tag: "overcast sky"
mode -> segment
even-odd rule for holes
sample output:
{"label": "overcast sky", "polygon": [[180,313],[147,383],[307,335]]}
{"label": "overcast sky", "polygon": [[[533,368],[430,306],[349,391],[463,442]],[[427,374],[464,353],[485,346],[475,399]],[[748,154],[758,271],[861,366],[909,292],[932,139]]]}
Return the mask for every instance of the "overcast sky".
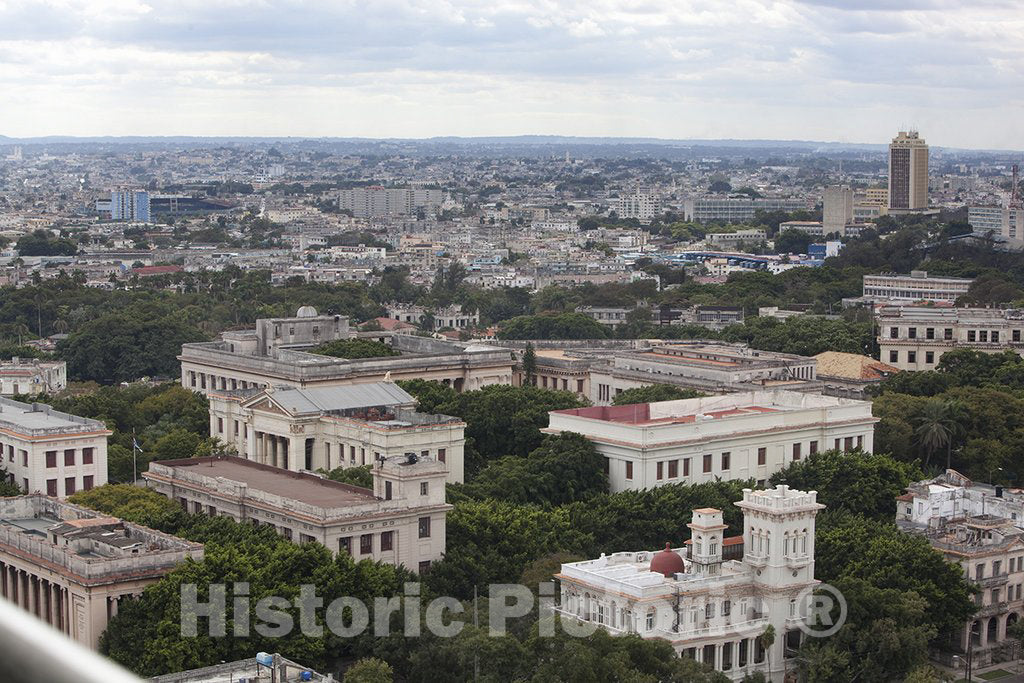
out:
{"label": "overcast sky", "polygon": [[401,137],[543,134],[685,138],[763,138],[885,143],[899,128],[916,127],[932,146],[1024,149],[1024,0],[824,0],[772,2],[755,0],[589,0],[578,2],[506,0],[471,2],[436,0],[310,1],[294,0],[0,0],[0,135],[268,135]]}

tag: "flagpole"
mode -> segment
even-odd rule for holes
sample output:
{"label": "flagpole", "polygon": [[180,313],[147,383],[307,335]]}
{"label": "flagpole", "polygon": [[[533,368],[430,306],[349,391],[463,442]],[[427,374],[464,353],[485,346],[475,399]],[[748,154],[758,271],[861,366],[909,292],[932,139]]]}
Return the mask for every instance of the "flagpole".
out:
{"label": "flagpole", "polygon": [[137,482],[137,454],[138,446],[134,427],[133,430],[133,450],[132,448],[133,456],[133,478],[132,485],[135,486]]}

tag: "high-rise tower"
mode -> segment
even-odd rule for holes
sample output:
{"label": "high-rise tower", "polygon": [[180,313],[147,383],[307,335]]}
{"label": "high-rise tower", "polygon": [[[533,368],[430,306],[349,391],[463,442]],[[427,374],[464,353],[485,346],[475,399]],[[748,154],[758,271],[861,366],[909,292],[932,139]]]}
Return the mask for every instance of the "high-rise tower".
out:
{"label": "high-rise tower", "polygon": [[889,148],[889,210],[905,210],[928,209],[928,147],[924,140],[920,138],[917,131],[900,131],[892,141]]}

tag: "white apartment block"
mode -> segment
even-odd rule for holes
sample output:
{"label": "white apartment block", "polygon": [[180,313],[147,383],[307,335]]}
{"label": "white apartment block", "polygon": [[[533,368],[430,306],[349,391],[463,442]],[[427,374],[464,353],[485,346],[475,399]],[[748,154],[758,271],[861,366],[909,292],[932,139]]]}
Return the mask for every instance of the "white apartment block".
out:
{"label": "white apartment block", "polygon": [[909,302],[922,301],[931,301],[945,303],[954,303],[956,299],[966,294],[973,282],[973,278],[965,278],[941,276],[929,276],[927,271],[912,271],[909,275],[893,274],[863,275],[863,298],[878,301],[905,301]]}
{"label": "white apartment block", "polygon": [[752,246],[767,239],[767,235],[765,231],[760,229],[747,229],[733,232],[719,233],[708,233],[705,237],[706,242],[711,246],[734,247],[741,243]]}
{"label": "white apartment block", "polygon": [[965,348],[992,353],[1012,350],[1023,356],[1024,311],[1017,309],[957,308],[942,308],[903,306],[883,306],[877,311],[878,337],[880,360],[903,370],[934,370],[946,351]]}
{"label": "white apartment block", "polygon": [[395,215],[413,215],[421,210],[429,213],[437,210],[443,201],[443,191],[438,189],[397,189],[378,186],[339,190],[339,209],[351,211],[354,217],[361,218]]}
{"label": "white apartment block", "polygon": [[854,191],[847,185],[836,185],[826,187],[823,194],[823,218],[822,222],[824,234],[837,233],[844,236],[846,225],[854,223]]}
{"label": "white apartment block", "polygon": [[336,482],[314,474],[290,472],[236,457],[209,457],[153,462],[144,476],[149,487],[179,503],[190,513],[230,517],[236,520],[273,527],[281,536],[295,543],[319,542],[333,552],[346,552],[356,560],[369,559],[424,572],[445,553],[446,513],[453,507],[445,502],[446,467],[434,459],[402,456],[375,461],[372,471],[374,483],[373,490]]}
{"label": "white apartment block", "polygon": [[1009,206],[973,206],[968,208],[968,220],[974,232],[990,232],[1016,242],[1024,242],[1024,208]]}
{"label": "white apartment block", "polygon": [[[804,635],[799,627],[811,617],[801,597],[819,583],[814,577],[815,515],[826,506],[816,502],[816,492],[793,491],[784,485],[766,491],[744,489],[743,500],[734,503],[744,511],[744,536],[725,539],[722,511],[710,507],[693,510],[689,548],[666,548],[659,552],[619,552],[586,561],[563,564],[557,576],[561,586],[559,612],[563,617],[591,623],[613,634],[631,634],[668,641],[680,655],[702,662],[734,680],[759,672],[775,683],[785,680]],[[772,625],[777,637],[769,653],[758,638]],[[722,555],[728,545],[740,559],[728,559]]]}
{"label": "white apartment block", "polygon": [[27,493],[44,493],[49,496],[62,498],[81,490],[87,490],[107,483],[107,438],[111,433],[102,422],[72,415],[54,410],[48,405],[37,403],[28,404],[0,397],[0,459],[11,483],[21,487]]}
{"label": "white apartment block", "polygon": [[734,223],[748,223],[753,220],[757,210],[771,211],[776,210],[791,211],[813,209],[815,202],[797,198],[763,198],[733,197],[708,195],[703,197],[689,199],[684,204],[685,219],[703,223],[718,220]]}
{"label": "white apartment block", "polygon": [[15,357],[8,361],[0,361],[0,395],[6,396],[23,395],[34,396],[42,393],[53,394],[64,390],[67,386],[67,378],[66,365],[65,361],[43,361],[36,359],[28,359]]}
{"label": "white apartment block", "polygon": [[795,230],[803,232],[814,237],[821,237],[826,234],[823,223],[818,221],[787,221],[779,223],[779,234],[788,230]]}
{"label": "white apartment block", "polygon": [[449,306],[436,309],[431,309],[421,306],[410,304],[392,303],[387,306],[387,316],[392,319],[421,326],[423,321],[429,315],[433,316],[433,326],[435,330],[450,328],[458,330],[478,327],[479,323],[479,311],[463,311],[461,304],[453,304]]}
{"label": "white apartment block", "polygon": [[203,546],[82,507],[36,494],[0,499],[0,594],[84,646],[96,649],[110,619],[116,615],[121,598],[136,596],[189,558],[203,559]]}
{"label": "white apartment block", "polygon": [[960,566],[966,579],[980,591],[975,598],[979,612],[946,644],[942,659],[949,665],[954,654],[964,657],[968,647],[972,648],[976,668],[1009,660],[1014,640],[1006,631],[1024,616],[1024,492],[975,482],[953,470],[947,470],[941,476],[912,484],[906,493],[897,499],[896,522],[905,531],[925,536],[934,548],[948,561]]}
{"label": "white apartment block", "polygon": [[661,199],[657,195],[638,193],[618,198],[616,202],[616,211],[620,219],[636,219],[645,224],[650,223],[661,211]]}
{"label": "white apartment block", "polygon": [[673,483],[697,484],[716,480],[754,479],[763,484],[775,472],[807,455],[830,449],[871,451],[873,447],[873,427],[878,420],[872,416],[870,402],[779,390],[764,390],[701,398],[617,406],[598,406],[549,412],[548,433],[575,432],[587,437],[605,458],[611,491],[640,490]]}
{"label": "white apartment block", "polygon": [[302,388],[290,387],[272,387],[261,390],[210,393],[210,433],[232,447],[247,460],[295,472],[370,465],[382,459],[409,455],[436,460],[444,465],[450,483],[462,483],[464,475],[465,424],[460,418],[422,413],[415,411],[415,398],[390,381],[331,387]]}

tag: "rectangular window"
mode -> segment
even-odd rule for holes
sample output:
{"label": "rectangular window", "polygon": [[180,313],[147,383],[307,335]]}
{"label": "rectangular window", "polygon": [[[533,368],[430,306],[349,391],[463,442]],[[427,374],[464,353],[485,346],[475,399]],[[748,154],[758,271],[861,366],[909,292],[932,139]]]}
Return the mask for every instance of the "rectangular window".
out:
{"label": "rectangular window", "polygon": [[420,517],[418,521],[418,538],[429,538],[431,535],[431,519],[428,515],[427,517]]}
{"label": "rectangular window", "polygon": [[889,355],[889,362],[892,363],[897,363],[898,361],[898,351],[896,350],[890,350]]}
{"label": "rectangular window", "polygon": [[1000,337],[998,331],[992,331],[991,334],[991,340],[994,344],[995,343],[999,342]]}
{"label": "rectangular window", "polygon": [[389,551],[393,550],[393,531],[381,532],[380,547],[380,551]]}
{"label": "rectangular window", "polygon": [[844,451],[849,451],[853,449],[853,437],[845,437],[844,442]]}
{"label": "rectangular window", "polygon": [[93,464],[94,460],[94,447],[82,448],[82,460],[83,464]]}
{"label": "rectangular window", "polygon": [[916,339],[916,333],[917,331],[915,327],[912,327],[908,329],[908,338],[911,339]]}
{"label": "rectangular window", "polygon": [[726,471],[730,469],[730,464],[731,456],[730,452],[723,452],[721,455],[721,470]]}
{"label": "rectangular window", "polygon": [[690,463],[691,459],[686,457],[683,461],[683,477],[690,477]]}
{"label": "rectangular window", "polygon": [[951,328],[945,328],[944,331],[944,339],[947,340],[952,340],[953,336],[953,329]]}
{"label": "rectangular window", "polygon": [[75,449],[66,449],[64,452],[64,466],[75,466]]}
{"label": "rectangular window", "polygon": [[47,495],[53,497],[57,497],[58,494],[57,489],[57,479],[48,479],[46,485]]}
{"label": "rectangular window", "polygon": [[23,468],[28,466],[28,452],[24,450],[21,450],[20,452],[21,454],[22,464]]}
{"label": "rectangular window", "polygon": [[766,459],[767,447],[758,448],[757,455],[757,466],[764,466],[766,463]]}
{"label": "rectangular window", "polygon": [[446,462],[446,449],[444,448],[439,448],[438,451],[438,461],[444,463]]}
{"label": "rectangular window", "polygon": [[219,417],[218,417],[217,419],[217,423],[218,433],[224,433],[223,418]]}
{"label": "rectangular window", "polygon": [[421,458],[425,459],[429,458],[429,450],[425,450],[421,451]]}
{"label": "rectangular window", "polygon": [[91,490],[94,486],[94,475],[85,475],[83,478],[83,490]]}
{"label": "rectangular window", "polygon": [[233,420],[233,432],[236,437],[239,435],[239,421],[237,420]]}
{"label": "rectangular window", "polygon": [[801,456],[802,444],[800,443],[794,443],[792,449],[792,459],[795,461],[800,460]]}
{"label": "rectangular window", "polygon": [[702,459],[703,461],[703,473],[710,473],[712,470],[712,454],[705,454]]}
{"label": "rectangular window", "polygon": [[907,362],[910,363],[916,363],[916,352],[914,351],[908,351],[907,354]]}
{"label": "rectangular window", "polygon": [[890,338],[893,339],[898,339],[899,337],[899,331],[897,327],[891,327],[890,330]]}
{"label": "rectangular window", "polygon": [[373,550],[373,534],[364,534],[360,536],[360,553],[364,555],[367,554],[371,554]]}
{"label": "rectangular window", "polygon": [[656,462],[656,480],[663,480],[663,468],[664,462]]}
{"label": "rectangular window", "polygon": [[385,500],[392,500],[392,482],[388,481],[385,481]]}
{"label": "rectangular window", "polygon": [[724,600],[722,604],[722,608],[721,612],[722,616],[729,616],[731,613],[731,600]]}
{"label": "rectangular window", "polygon": [[56,463],[57,457],[57,451],[48,451],[45,453],[46,467],[49,468],[54,468],[58,465]]}
{"label": "rectangular window", "polygon": [[856,438],[856,446],[859,450],[863,448],[863,435],[858,435]]}
{"label": "rectangular window", "polygon": [[626,462],[625,472],[625,476],[627,480],[632,480],[633,476],[633,462]]}
{"label": "rectangular window", "polygon": [[1012,331],[1012,341],[1015,342],[1020,342],[1021,340],[1021,331],[1018,329],[1016,329]]}
{"label": "rectangular window", "polygon": [[818,442],[819,441],[815,440],[810,442],[809,447],[809,454],[816,454],[818,451]]}
{"label": "rectangular window", "polygon": [[65,480],[65,496],[69,496],[75,493],[75,477],[67,477]]}
{"label": "rectangular window", "polygon": [[428,495],[429,482],[420,482],[420,496],[424,496]]}
{"label": "rectangular window", "polygon": [[678,477],[678,468],[679,460],[671,460],[668,464],[668,476],[671,480]]}
{"label": "rectangular window", "polygon": [[933,328],[926,328],[926,339],[931,340],[935,339],[935,329]]}
{"label": "rectangular window", "polygon": [[967,338],[968,342],[975,342],[977,338],[976,333],[977,332],[973,330],[969,330],[967,334]]}
{"label": "rectangular window", "polygon": [[429,560],[419,562],[418,567],[418,573],[423,574],[429,571],[431,564]]}
{"label": "rectangular window", "polygon": [[988,331],[984,330],[980,331],[979,332],[979,341],[982,342],[988,342]]}
{"label": "rectangular window", "polygon": [[925,360],[926,364],[933,364],[934,362],[934,352],[928,350],[925,354]]}
{"label": "rectangular window", "polygon": [[343,537],[338,539],[338,546],[339,552],[343,552],[351,554],[351,537]]}

